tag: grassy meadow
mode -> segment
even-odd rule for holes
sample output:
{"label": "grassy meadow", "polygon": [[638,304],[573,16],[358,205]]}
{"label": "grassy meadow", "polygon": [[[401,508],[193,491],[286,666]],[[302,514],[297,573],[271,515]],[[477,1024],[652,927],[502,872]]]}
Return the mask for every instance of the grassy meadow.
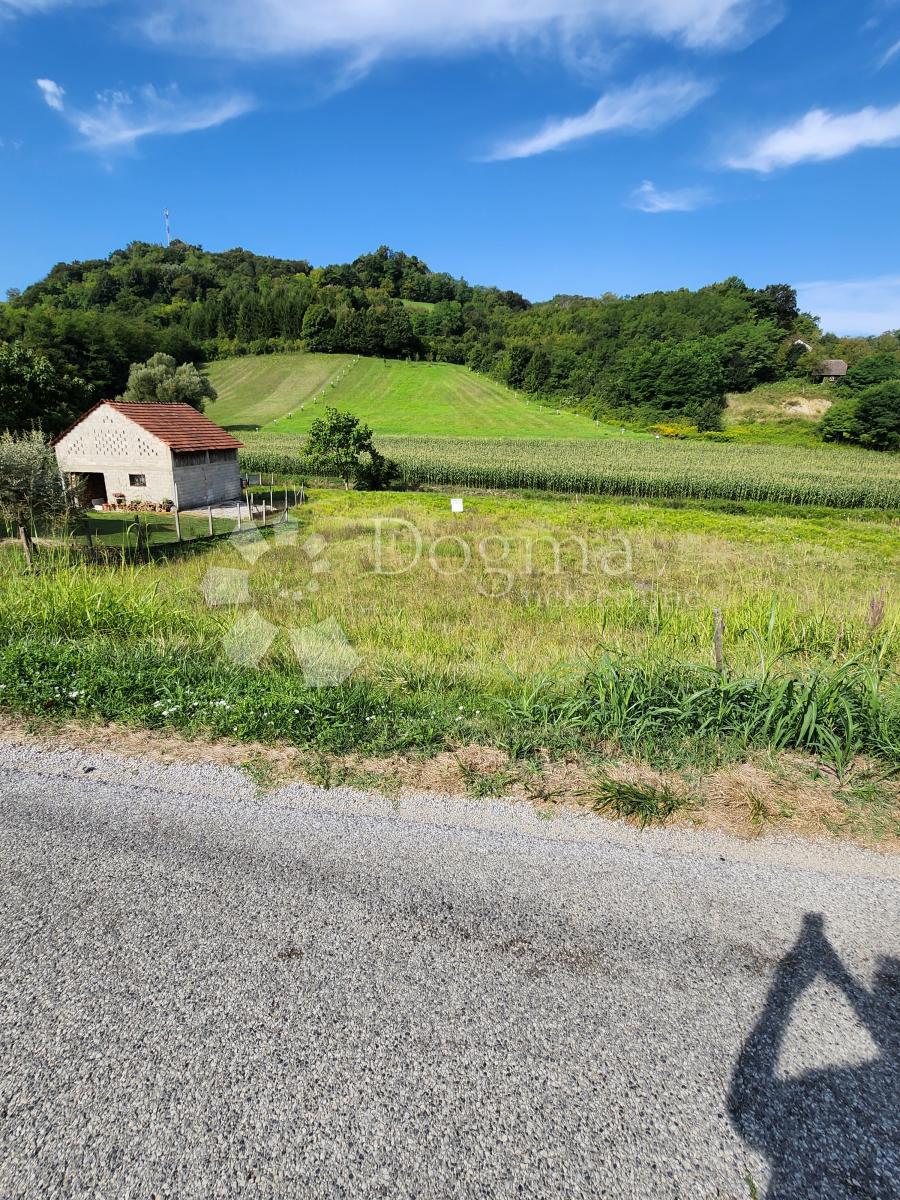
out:
{"label": "grassy meadow", "polygon": [[236,431],[259,427],[265,432],[303,434],[328,405],[354,413],[380,435],[416,434],[455,437],[602,438],[621,431],[579,414],[547,408],[466,367],[448,364],[298,353],[225,360],[209,364],[208,374],[220,397],[205,410],[212,420]]}
{"label": "grassy meadow", "polygon": [[[6,704],[20,711],[90,716],[333,748],[433,749],[472,739],[522,753],[540,748],[594,750],[609,744],[658,760],[728,760],[753,746],[804,747],[843,761],[860,751],[900,762],[898,556],[892,522],[843,514],[817,517],[745,516],[610,500],[564,501],[469,497],[464,514],[451,514],[446,496],[360,493],[317,488],[296,515],[298,530],[268,529],[264,552],[251,564],[229,539],[139,567],[99,568],[49,553],[31,575],[11,547],[0,556],[0,679]],[[336,620],[360,663],[341,687],[307,687],[290,633]],[[252,611],[268,623],[274,639],[258,665],[235,664],[223,650],[235,622]],[[244,572],[248,590],[240,604],[207,605],[204,590],[209,569]],[[724,621],[723,662],[714,670],[714,611]]]}

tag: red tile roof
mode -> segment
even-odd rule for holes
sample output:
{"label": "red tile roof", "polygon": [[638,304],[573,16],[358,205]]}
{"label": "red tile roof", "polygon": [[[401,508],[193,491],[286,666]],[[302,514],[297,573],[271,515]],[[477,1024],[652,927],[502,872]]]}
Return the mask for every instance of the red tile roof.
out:
{"label": "red tile roof", "polygon": [[[241,447],[241,443],[187,403],[132,403],[117,401],[105,401],[91,409],[90,413],[105,405],[125,416],[158,438],[176,452],[190,452],[208,450],[229,450]],[[54,444],[84,420],[90,414],[86,412],[81,418],[55,440]]]}

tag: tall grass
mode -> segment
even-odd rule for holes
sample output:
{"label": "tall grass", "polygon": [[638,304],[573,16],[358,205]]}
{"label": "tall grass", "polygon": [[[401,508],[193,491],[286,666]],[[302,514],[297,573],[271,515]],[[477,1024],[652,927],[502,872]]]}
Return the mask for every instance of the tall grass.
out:
{"label": "tall grass", "polygon": [[[449,516],[445,497],[393,498],[331,492],[314,495],[299,517],[326,540],[329,566],[310,591],[311,567],[304,553],[271,546],[249,573],[253,606],[282,629],[336,617],[364,662],[347,685],[324,689],[307,688],[286,636],[280,637],[258,671],[228,663],[221,645],[235,610],[205,607],[200,586],[209,566],[247,567],[227,541],[169,562],[103,567],[57,552],[39,555],[30,573],[16,551],[0,550],[0,705],[35,718],[77,716],[338,750],[434,749],[476,739],[524,756],[539,750],[625,750],[652,760],[711,761],[736,757],[756,748],[807,750],[841,769],[859,753],[900,761],[900,636],[895,599],[883,585],[896,565],[890,525],[833,518],[820,524],[769,517],[759,521],[603,502],[582,506],[492,499],[480,510]],[[371,574],[371,511],[415,520],[428,543],[453,533],[473,543],[506,530],[517,548],[506,561],[517,585],[500,599],[480,592],[479,576],[437,575],[424,557],[417,569],[389,578]],[[585,577],[564,555],[562,575],[554,575],[538,554],[528,573],[519,535],[545,532],[552,516],[558,534],[626,528],[633,543],[634,570],[621,578]],[[712,669],[712,605],[725,614],[724,669]],[[575,597],[556,595],[563,584]]]}

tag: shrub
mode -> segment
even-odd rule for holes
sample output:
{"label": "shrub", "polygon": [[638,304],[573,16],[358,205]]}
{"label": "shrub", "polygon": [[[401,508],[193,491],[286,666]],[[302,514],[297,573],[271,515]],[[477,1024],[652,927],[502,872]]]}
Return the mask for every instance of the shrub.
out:
{"label": "shrub", "polygon": [[17,437],[7,433],[0,435],[0,521],[13,532],[20,526],[34,528],[63,518],[67,510],[67,500],[54,452],[40,432]]}
{"label": "shrub", "polygon": [[893,379],[876,384],[837,401],[821,420],[820,429],[824,440],[853,442],[876,450],[900,450],[900,379]]}

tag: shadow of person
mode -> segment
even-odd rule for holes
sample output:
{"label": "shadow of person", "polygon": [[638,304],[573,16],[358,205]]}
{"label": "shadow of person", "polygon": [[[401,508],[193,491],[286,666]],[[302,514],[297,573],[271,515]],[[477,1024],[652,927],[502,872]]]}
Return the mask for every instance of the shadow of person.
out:
{"label": "shadow of person", "polygon": [[[844,965],[826,936],[821,915],[807,914],[796,944],[779,964],[762,1014],[743,1046],[731,1082],[728,1099],[730,1119],[746,1142],[770,1160],[770,1181],[765,1200],[839,1200],[863,1197],[867,1200],[899,1200],[900,1189],[900,958],[881,959],[871,991],[861,985]],[[780,1053],[796,1002],[818,976],[840,989],[880,1052],[876,1059],[861,1064],[814,1069],[786,1078],[777,1074]]]}

